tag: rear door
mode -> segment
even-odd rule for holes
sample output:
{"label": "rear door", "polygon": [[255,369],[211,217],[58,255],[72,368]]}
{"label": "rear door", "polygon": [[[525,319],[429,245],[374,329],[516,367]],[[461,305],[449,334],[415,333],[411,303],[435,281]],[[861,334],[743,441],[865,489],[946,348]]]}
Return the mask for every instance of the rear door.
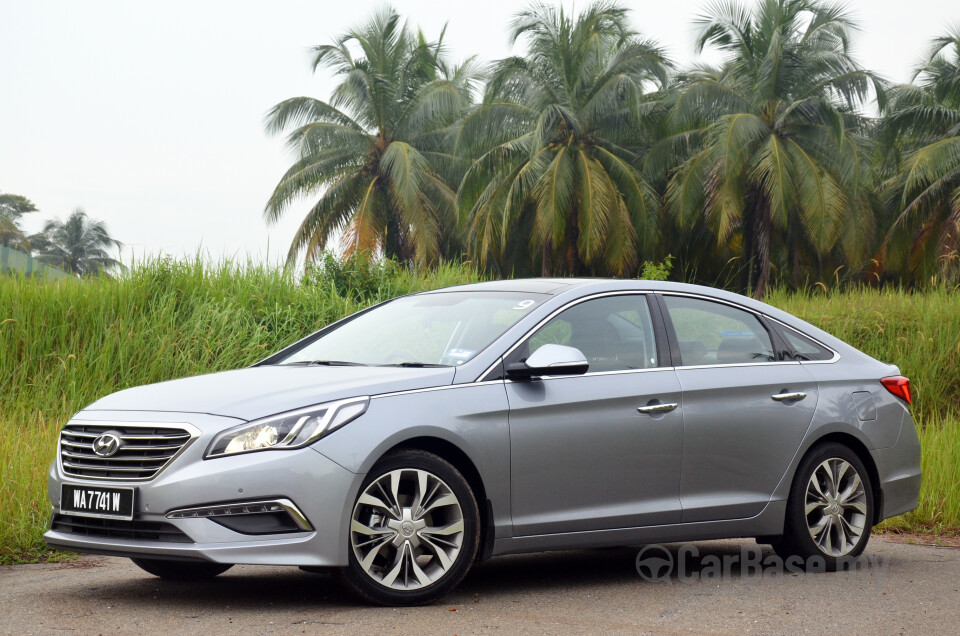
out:
{"label": "rear door", "polygon": [[660,297],[683,397],[683,470],[680,489],[683,522],[746,518],[758,514],[766,505],[798,449],[811,422],[817,403],[817,384],[811,374],[796,361],[778,360],[779,341],[762,317],[742,307],[708,298],[664,293]]}
{"label": "rear door", "polygon": [[676,376],[659,352],[651,310],[644,294],[615,294],[579,301],[548,320],[506,357],[507,364],[524,359],[544,344],[563,344],[581,349],[591,366],[586,375],[506,382],[510,413],[512,511],[516,536],[630,527],[680,522],[679,492],[683,427],[680,386]]}

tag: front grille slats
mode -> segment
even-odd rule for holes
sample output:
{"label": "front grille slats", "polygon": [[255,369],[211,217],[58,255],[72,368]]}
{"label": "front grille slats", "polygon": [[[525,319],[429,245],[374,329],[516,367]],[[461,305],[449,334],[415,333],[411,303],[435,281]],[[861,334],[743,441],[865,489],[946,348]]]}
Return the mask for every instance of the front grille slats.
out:
{"label": "front grille slats", "polygon": [[169,442],[172,441],[186,441],[190,436],[189,434],[179,435],[142,435],[133,434],[125,436],[125,439],[140,441],[145,441],[156,440]]}
{"label": "front grille slats", "polygon": [[[117,424],[111,423],[92,425],[69,423],[62,431],[60,437],[60,453],[61,465],[65,474],[73,476],[93,479],[144,480],[152,478],[192,439],[193,434],[184,428],[165,426]],[[105,433],[111,433],[120,439],[120,446],[113,456],[105,457],[94,453],[94,441]]]}
{"label": "front grille slats", "polygon": [[61,439],[61,445],[76,448],[87,449],[92,451],[92,443],[78,443],[73,441],[69,441],[65,439]]}
{"label": "front grille slats", "polygon": [[[163,456],[159,457],[153,456],[139,456],[123,457],[113,456],[108,459],[112,462],[158,462],[165,463],[169,458],[169,456]],[[100,460],[100,457],[93,453],[88,454],[78,453],[62,450],[60,455],[65,458],[82,459],[95,459]]]}
{"label": "front grille slats", "polygon": [[192,543],[191,539],[174,525],[166,522],[128,521],[93,518],[58,514],[54,514],[51,523],[51,529],[58,532],[87,536],[121,539],[144,540],[175,543]]}
{"label": "front grille slats", "polygon": [[67,461],[63,461],[63,467],[79,470],[92,470],[102,472],[108,472],[112,471],[121,472],[143,472],[147,470],[154,470],[141,467],[109,466],[99,466],[88,464],[79,464]]}
{"label": "front grille slats", "polygon": [[163,446],[145,446],[125,445],[124,449],[128,451],[173,451],[175,452],[180,449],[183,445],[181,442],[180,444]]}

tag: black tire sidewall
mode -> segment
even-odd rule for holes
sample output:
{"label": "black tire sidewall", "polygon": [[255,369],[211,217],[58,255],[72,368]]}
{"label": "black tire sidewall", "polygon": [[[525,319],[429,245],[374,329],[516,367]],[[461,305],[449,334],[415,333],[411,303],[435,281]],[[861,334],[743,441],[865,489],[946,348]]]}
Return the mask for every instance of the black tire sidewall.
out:
{"label": "black tire sidewall", "polygon": [[[814,448],[801,461],[792,485],[787,507],[782,550],[801,557],[806,562],[812,558],[822,558],[826,571],[835,571],[843,569],[856,561],[867,545],[871,533],[875,511],[875,499],[871,477],[863,462],[853,450],[839,443],[829,442]],[[858,473],[863,484],[867,502],[866,525],[858,543],[850,553],[841,557],[823,554],[810,535],[804,510],[807,485],[815,469],[831,457],[846,460]]]}
{"label": "black tire sidewall", "polygon": [[[357,495],[357,499],[368,485],[388,472],[399,469],[418,469],[430,472],[447,484],[456,496],[460,504],[464,522],[464,534],[462,546],[452,567],[437,581],[428,586],[411,591],[391,590],[372,579],[363,570],[355,556],[348,527],[348,553],[349,565],[341,571],[346,581],[354,591],[367,600],[384,605],[420,605],[432,602],[446,595],[465,577],[475,558],[479,544],[480,524],[478,507],[474,494],[467,481],[457,469],[439,456],[421,450],[405,450],[385,456],[371,470],[363,481]],[[351,524],[356,503],[355,499],[347,523]]]}

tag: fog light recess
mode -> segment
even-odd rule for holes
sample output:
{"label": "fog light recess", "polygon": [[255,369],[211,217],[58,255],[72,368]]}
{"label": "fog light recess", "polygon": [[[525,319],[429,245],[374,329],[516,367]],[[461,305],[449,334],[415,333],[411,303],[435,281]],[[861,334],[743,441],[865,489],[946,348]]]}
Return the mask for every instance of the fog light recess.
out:
{"label": "fog light recess", "polygon": [[164,516],[168,519],[208,519],[236,532],[244,534],[276,534],[280,533],[313,531],[313,528],[301,511],[289,499],[276,499],[276,500],[229,503],[173,510]]}

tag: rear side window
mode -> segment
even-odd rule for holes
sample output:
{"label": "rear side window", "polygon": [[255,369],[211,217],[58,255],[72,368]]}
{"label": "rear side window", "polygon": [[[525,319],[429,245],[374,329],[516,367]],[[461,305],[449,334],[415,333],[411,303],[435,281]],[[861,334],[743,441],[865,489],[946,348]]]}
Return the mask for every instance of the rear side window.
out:
{"label": "rear side window", "polygon": [[780,327],[780,331],[787,345],[792,351],[794,359],[811,361],[820,360],[829,360],[833,358],[833,352],[820,345],[809,338],[787,327]]}
{"label": "rear side window", "polygon": [[770,336],[756,316],[751,313],[725,304],[690,297],[663,295],[663,299],[678,341],[682,366],[753,363],[775,361],[775,354]]}

